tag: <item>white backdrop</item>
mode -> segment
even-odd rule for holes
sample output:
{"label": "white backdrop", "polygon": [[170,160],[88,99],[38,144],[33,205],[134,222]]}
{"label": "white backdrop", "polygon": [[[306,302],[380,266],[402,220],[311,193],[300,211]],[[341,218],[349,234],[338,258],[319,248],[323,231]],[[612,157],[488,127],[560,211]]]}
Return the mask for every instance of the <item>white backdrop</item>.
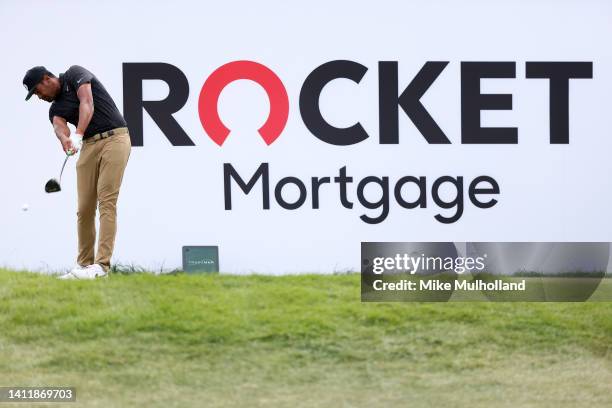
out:
{"label": "white backdrop", "polygon": [[[47,179],[57,176],[64,155],[48,121],[48,104],[35,98],[24,103],[23,74],[33,65],[44,65],[56,74],[77,63],[95,72],[122,110],[122,62],[167,62],[180,68],[189,79],[190,93],[187,105],[174,116],[197,146],[173,147],[146,113],[144,117],[144,146],[133,148],[119,202],[119,226],[114,261],[154,268],[180,267],[181,245],[219,245],[223,272],[247,273],[329,272],[359,268],[360,241],[612,241],[610,96],[612,92],[612,3],[605,1],[479,1],[375,2],[314,0],[307,2],[259,2],[1,1],[0,10],[3,92],[0,127],[2,194],[0,202],[0,265],[53,271],[73,265],[76,253],[76,195],[74,159],[69,162],[60,194],[46,195],[42,189]],[[231,162],[243,178],[250,177],[261,162],[269,162],[272,186],[282,177],[334,176],[344,164],[356,181],[367,175],[388,176],[393,180],[405,175],[427,176],[430,183],[440,175],[462,176],[468,181],[482,173],[494,177],[500,185],[499,204],[488,210],[477,209],[467,202],[463,218],[451,225],[441,224],[432,217],[439,212],[429,197],[429,209],[404,210],[394,202],[387,220],[372,226],[358,219],[362,213],[378,214],[379,210],[365,210],[357,203],[351,211],[340,207],[336,184],[321,189],[321,210],[312,210],[308,204],[295,211],[282,210],[273,199],[270,211],[262,211],[260,187],[246,197],[234,189],[234,210],[224,211],[222,163]],[[256,133],[269,113],[267,95],[256,83],[243,80],[232,83],[222,93],[219,104],[220,117],[233,132],[221,148],[207,137],[199,121],[197,106],[200,87],[217,67],[234,60],[254,60],[267,66],[281,78],[290,97],[289,120],[281,137],[268,147]],[[378,145],[378,61],[399,61],[399,85],[402,90],[427,61],[450,61],[422,101],[453,145],[428,145],[412,123],[400,110],[400,145]],[[482,126],[518,127],[519,145],[460,145],[460,61],[516,61],[516,79],[482,80],[482,93],[513,93],[513,111],[483,112]],[[299,114],[299,91],[306,76],[320,64],[337,59],[353,60],[370,68],[359,85],[347,80],[335,80],[325,88],[320,99],[323,115],[335,126],[348,126],[359,120],[372,137],[355,146],[341,147],[324,144],[309,133]],[[525,61],[593,61],[593,79],[570,80],[570,145],[549,145],[549,81],[525,78]],[[145,81],[144,99],[164,99],[169,88],[160,81]],[[356,202],[354,186],[348,196]],[[20,210],[27,202],[30,211]]]}

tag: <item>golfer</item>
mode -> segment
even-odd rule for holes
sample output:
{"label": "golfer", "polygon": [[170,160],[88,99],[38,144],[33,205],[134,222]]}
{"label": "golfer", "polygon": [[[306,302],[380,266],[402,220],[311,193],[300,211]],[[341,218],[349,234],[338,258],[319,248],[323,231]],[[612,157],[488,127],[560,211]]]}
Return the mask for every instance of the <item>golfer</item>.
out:
{"label": "golfer", "polygon": [[[39,65],[27,71],[23,80],[27,92],[26,101],[35,93],[40,99],[51,103],[49,115],[54,131],[66,154],[73,154],[78,151],[82,141],[81,153],[76,165],[77,173],[78,207],[77,219],[78,233],[78,255],[76,267],[59,279],[91,279],[107,276],[114,247],[116,231],[116,205],[124,172],[132,148],[126,123],[111,97],[98,79],[87,69],[75,65],[57,77],[44,67]],[[100,227],[97,252],[93,252],[96,239],[95,217],[97,206],[99,210],[99,223]],[[70,123],[76,127],[75,135],[71,135],[67,123]]]}

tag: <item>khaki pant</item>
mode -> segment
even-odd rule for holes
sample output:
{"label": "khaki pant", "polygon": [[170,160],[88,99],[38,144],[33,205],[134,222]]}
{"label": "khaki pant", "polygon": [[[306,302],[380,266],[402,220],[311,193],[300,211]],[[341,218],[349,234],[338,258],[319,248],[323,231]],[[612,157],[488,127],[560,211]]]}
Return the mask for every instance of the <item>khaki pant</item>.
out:
{"label": "khaki pant", "polygon": [[[105,138],[94,141],[85,140],[76,166],[77,170],[78,212],[78,256],[77,263],[82,266],[87,266],[95,263],[99,264],[108,272],[114,247],[116,231],[116,205],[123,176],[129,157],[131,149],[131,143],[128,131]],[[99,220],[100,228],[97,252],[94,257],[94,248],[96,237],[95,217],[97,206],[99,210]]]}

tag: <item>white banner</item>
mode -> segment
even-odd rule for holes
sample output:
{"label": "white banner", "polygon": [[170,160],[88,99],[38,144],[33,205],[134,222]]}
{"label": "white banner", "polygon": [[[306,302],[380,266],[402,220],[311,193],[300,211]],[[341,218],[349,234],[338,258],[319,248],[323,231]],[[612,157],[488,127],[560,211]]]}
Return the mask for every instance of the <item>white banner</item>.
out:
{"label": "white banner", "polygon": [[0,265],[53,271],[71,266],[77,256],[75,159],[68,162],[60,193],[45,194],[45,181],[58,175],[64,155],[48,120],[49,104],[36,98],[24,103],[23,74],[34,65],[43,65],[57,75],[76,63],[90,70],[101,80],[128,121],[134,143],[118,204],[118,231],[113,261],[155,269],[180,268],[182,245],[218,245],[221,271],[235,273],[281,273],[359,270],[361,241],[612,241],[610,134],[612,3],[605,1],[534,1],[326,2],[317,0],[299,4],[276,2],[59,2],[25,1],[0,3],[3,90],[1,132],[3,192],[0,202]]}

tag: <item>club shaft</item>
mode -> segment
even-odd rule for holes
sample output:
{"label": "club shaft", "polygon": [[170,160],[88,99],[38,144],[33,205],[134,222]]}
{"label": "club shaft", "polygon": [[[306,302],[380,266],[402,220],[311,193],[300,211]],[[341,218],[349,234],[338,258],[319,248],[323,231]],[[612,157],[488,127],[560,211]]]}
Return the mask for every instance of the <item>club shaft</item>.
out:
{"label": "club shaft", "polygon": [[69,157],[71,156],[67,155],[63,163],[60,174],[59,180],[60,186],[61,184],[61,180],[65,166]]}

